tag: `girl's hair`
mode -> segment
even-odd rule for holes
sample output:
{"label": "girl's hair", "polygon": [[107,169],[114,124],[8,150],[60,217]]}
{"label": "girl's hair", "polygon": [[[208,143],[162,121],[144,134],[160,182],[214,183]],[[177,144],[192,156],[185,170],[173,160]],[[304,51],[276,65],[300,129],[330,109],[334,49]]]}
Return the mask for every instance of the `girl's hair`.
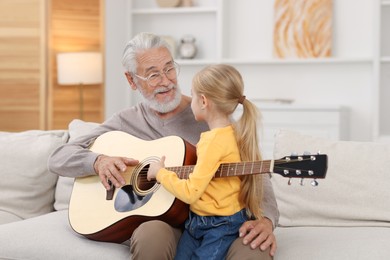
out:
{"label": "girl's hair", "polygon": [[[241,116],[237,122],[232,120],[239,149],[242,161],[257,161],[261,160],[261,153],[258,145],[257,126],[257,122],[260,118],[260,114],[255,105],[245,98],[244,93],[244,82],[239,72],[232,66],[224,64],[209,65],[195,75],[192,82],[194,91],[199,94],[203,94],[214,103],[219,111],[231,116],[240,102],[243,106],[243,111]],[[262,179],[260,175],[246,175],[241,178],[240,200],[246,205],[248,216],[255,218],[260,218],[262,213],[260,205],[262,194]]]}
{"label": "girl's hair", "polygon": [[168,43],[164,39],[157,35],[151,33],[143,32],[138,34],[126,44],[123,54],[122,59],[122,64],[126,72],[129,72],[135,74],[137,70],[137,61],[136,59],[138,54],[143,51],[153,48],[157,48],[164,47],[170,50]]}

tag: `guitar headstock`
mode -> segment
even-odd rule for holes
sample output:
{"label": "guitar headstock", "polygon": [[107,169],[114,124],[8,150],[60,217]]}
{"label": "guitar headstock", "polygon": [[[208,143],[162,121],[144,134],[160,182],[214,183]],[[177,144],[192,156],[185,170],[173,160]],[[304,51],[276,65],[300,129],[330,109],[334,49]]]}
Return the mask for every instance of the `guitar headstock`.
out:
{"label": "guitar headstock", "polygon": [[311,155],[298,155],[286,156],[280,159],[274,160],[273,172],[279,174],[284,177],[291,178],[298,178],[303,179],[307,178],[316,179],[321,179],[325,178],[327,170],[327,154],[313,154]]}

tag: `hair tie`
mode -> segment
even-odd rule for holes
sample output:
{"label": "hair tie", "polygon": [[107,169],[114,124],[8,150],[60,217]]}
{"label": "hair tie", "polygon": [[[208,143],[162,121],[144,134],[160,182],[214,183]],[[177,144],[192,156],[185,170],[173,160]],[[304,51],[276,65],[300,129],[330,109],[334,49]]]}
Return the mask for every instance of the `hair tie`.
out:
{"label": "hair tie", "polygon": [[246,96],[244,95],[242,96],[238,99],[238,103],[243,104],[243,103],[246,98]]}

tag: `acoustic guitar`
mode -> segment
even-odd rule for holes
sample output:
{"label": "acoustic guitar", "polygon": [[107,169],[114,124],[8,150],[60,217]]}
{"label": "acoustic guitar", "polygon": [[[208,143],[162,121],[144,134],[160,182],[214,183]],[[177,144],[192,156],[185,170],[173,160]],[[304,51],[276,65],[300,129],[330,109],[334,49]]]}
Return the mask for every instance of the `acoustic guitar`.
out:
{"label": "acoustic guitar", "polygon": [[[90,148],[91,151],[111,156],[119,156],[133,158],[139,160],[139,164],[133,167],[129,167],[123,175],[127,184],[117,190],[113,185],[109,192],[105,189],[97,175],[76,178],[74,183],[69,206],[69,222],[74,231],[92,240],[120,243],[130,238],[135,229],[144,222],[152,220],[161,220],[173,226],[178,227],[182,225],[188,216],[188,205],[177,199],[162,186],[155,181],[147,181],[147,173],[150,163],[159,160],[164,154],[166,157],[165,164],[168,169],[177,173],[180,178],[188,178],[196,161],[196,154],[195,147],[185,141],[181,138],[176,136],[170,136],[150,141],[140,139],[120,131],[112,131],[99,136]],[[221,164],[214,177],[224,177],[257,174],[276,173],[289,178],[312,178],[316,185],[316,179],[325,178],[327,167],[327,155],[323,154],[291,156],[276,160],[270,160]]]}

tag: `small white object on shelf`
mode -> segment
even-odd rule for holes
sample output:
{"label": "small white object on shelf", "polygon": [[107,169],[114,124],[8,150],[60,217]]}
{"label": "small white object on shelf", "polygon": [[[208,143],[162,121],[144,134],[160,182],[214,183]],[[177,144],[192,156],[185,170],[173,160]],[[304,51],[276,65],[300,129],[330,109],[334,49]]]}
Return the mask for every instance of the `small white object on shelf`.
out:
{"label": "small white object on shelf", "polygon": [[186,35],[181,39],[181,43],[179,49],[180,57],[183,59],[191,59],[195,57],[197,52],[197,48],[195,44],[195,38],[191,35]]}
{"label": "small white object on shelf", "polygon": [[176,7],[180,5],[181,4],[181,0],[156,0],[156,4],[157,3],[159,7]]}

